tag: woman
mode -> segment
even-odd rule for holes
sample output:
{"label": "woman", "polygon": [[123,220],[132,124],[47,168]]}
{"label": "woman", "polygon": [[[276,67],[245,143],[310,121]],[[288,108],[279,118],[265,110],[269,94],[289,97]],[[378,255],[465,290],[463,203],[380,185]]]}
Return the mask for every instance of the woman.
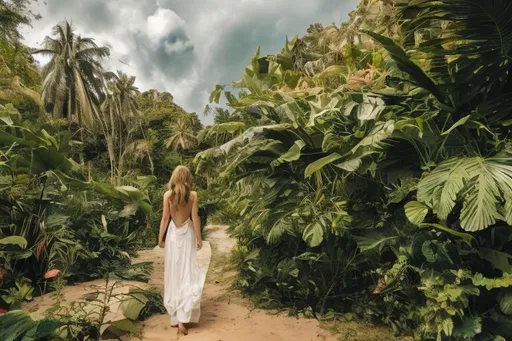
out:
{"label": "woman", "polygon": [[179,166],[173,172],[168,186],[169,190],[164,194],[163,203],[163,214],[160,227],[159,240],[159,246],[165,249],[164,277],[165,281],[164,298],[164,304],[171,318],[171,325],[178,328],[183,334],[188,335],[188,330],[185,324],[198,322],[200,314],[200,302],[205,276],[200,270],[197,261],[196,252],[202,248],[202,243],[200,227],[200,219],[198,215],[198,200],[197,193],[190,190],[193,179],[191,172],[187,167]]}

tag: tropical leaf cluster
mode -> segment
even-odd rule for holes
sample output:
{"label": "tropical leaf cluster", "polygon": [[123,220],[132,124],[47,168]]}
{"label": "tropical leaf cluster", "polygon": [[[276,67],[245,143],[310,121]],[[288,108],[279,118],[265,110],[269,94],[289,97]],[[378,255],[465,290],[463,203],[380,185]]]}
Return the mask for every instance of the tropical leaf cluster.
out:
{"label": "tropical leaf cluster", "polygon": [[[509,134],[512,86],[510,63],[512,8],[508,1],[368,1],[363,1],[347,23],[337,26],[312,25],[304,37],[287,40],[280,54],[261,57],[258,50],[240,81],[216,88],[209,99],[217,104],[223,95],[232,111],[228,116],[241,118],[247,130],[213,141],[210,148],[196,155],[197,171],[221,170],[213,185],[226,189],[225,210],[238,213],[232,231],[239,243],[235,257],[240,270],[239,286],[258,297],[261,304],[279,303],[319,315],[331,310],[342,314],[350,310],[365,319],[387,323],[396,333],[410,334],[421,340],[503,340],[512,337],[506,326],[512,322],[508,306],[512,232],[510,216],[512,196],[512,147]],[[221,121],[209,131],[224,131]]]}
{"label": "tropical leaf cluster", "polygon": [[[20,115],[11,105],[0,109],[0,150],[2,157],[0,174],[1,192],[0,253],[3,288],[13,287],[19,283],[27,283],[37,288],[37,294],[42,293],[45,286],[44,274],[50,269],[59,269],[62,280],[73,281],[88,279],[100,276],[98,265],[101,261],[123,259],[122,251],[134,253],[137,249],[153,207],[146,193],[131,186],[113,186],[109,184],[87,180],[80,166],[69,156],[74,142],[70,133],[66,131],[52,136],[42,127],[21,120]],[[139,187],[144,189],[143,181],[149,184],[155,179],[141,179]]]}
{"label": "tropical leaf cluster", "polygon": [[[24,340],[73,339],[99,339],[105,330],[105,321],[95,321],[83,311],[78,326],[73,316],[55,316],[55,320],[34,321],[15,312],[35,297],[57,291],[56,309],[60,302],[59,293],[64,285],[105,277],[105,266],[117,279],[147,281],[152,268],[150,263],[127,267],[140,248],[155,247],[162,195],[173,168],[182,162],[187,162],[199,146],[195,135],[202,127],[197,115],[188,113],[174,103],[172,95],[154,90],[139,93],[135,78],[120,71],[113,73],[104,68],[103,62],[110,52],[109,47],[99,45],[91,38],[80,36],[68,22],[58,24],[37,51],[20,43],[19,26],[29,22],[28,1],[0,1],[0,26],[5,29],[0,34],[0,310],[15,311],[9,316],[17,320],[20,328],[0,328],[4,333],[0,339]],[[142,301],[128,303],[127,320],[108,327],[108,331],[137,332],[132,320],[162,311],[160,294],[139,292],[132,295]],[[51,60],[41,67],[31,54],[46,54]],[[179,143],[165,144],[170,139],[177,139]],[[7,315],[3,321],[11,321]]]}

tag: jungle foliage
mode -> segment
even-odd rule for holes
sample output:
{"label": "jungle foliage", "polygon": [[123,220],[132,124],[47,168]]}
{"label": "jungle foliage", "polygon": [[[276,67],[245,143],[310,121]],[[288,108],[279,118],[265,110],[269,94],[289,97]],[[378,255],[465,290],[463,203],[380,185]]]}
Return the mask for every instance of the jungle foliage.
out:
{"label": "jungle foliage", "polygon": [[228,86],[217,86],[209,99],[216,104],[223,95],[232,110],[217,116],[229,118],[201,133],[215,142],[196,157],[197,170],[206,174],[220,168],[220,177],[215,179],[216,188],[225,189],[224,211],[238,215],[232,222],[232,232],[239,242],[235,257],[241,273],[237,284],[265,305],[290,307],[317,317],[338,316],[347,319],[357,317],[390,325],[397,334],[410,334],[421,340],[511,340],[512,300],[512,146],[510,138],[512,86],[511,66],[512,48],[512,6],[509,1],[461,0],[451,1],[364,0],[342,26],[312,24],[304,37],[287,40],[281,53],[261,57],[258,50],[241,79]]}
{"label": "jungle foliage", "polygon": [[[0,316],[0,340],[99,340],[106,330],[136,332],[131,321],[162,311],[160,292],[143,290],[132,294],[138,302],[128,302],[127,319],[110,328],[101,315],[95,316],[83,310],[85,302],[75,302],[72,307],[56,306],[60,310],[45,320],[34,321],[20,309],[35,297],[52,292],[58,296],[64,285],[102,278],[106,278],[106,287],[99,289],[105,299],[114,280],[146,281],[152,268],[149,263],[130,264],[139,249],[155,246],[163,192],[171,172],[181,161],[188,162],[196,147],[195,135],[202,127],[196,115],[188,113],[173,102],[172,94],[152,90],[141,93],[135,85],[135,78],[118,71],[114,73],[104,69],[103,60],[111,53],[108,47],[97,45],[93,38],[79,36],[69,22],[59,23],[45,40],[41,49],[35,50],[21,44],[20,25],[28,25],[36,16],[29,12],[30,0],[0,1],[0,133],[0,313],[10,312]],[[44,54],[50,56],[50,62],[41,68],[31,54]],[[186,143],[175,145],[166,142],[177,135]],[[182,135],[195,137],[191,144]],[[100,299],[103,305],[110,300]]]}

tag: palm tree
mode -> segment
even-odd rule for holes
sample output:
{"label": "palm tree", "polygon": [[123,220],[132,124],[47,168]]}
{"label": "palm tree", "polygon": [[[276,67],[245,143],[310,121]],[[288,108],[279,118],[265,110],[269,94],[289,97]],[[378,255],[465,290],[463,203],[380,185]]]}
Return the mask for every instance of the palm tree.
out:
{"label": "palm tree", "polygon": [[106,86],[107,90],[104,101],[101,106],[101,114],[99,115],[98,122],[107,142],[109,156],[111,168],[111,179],[112,183],[118,183],[123,176],[124,166],[126,159],[140,159],[147,156],[151,165],[153,164],[150,153],[150,149],[145,137],[140,141],[135,141],[135,136],[140,132],[144,135],[141,123],[139,112],[136,101],[139,91],[135,84],[135,77],[127,75],[121,71],[117,71],[117,74],[111,73],[106,73],[104,78],[109,80]]}
{"label": "palm tree", "polygon": [[104,91],[104,73],[100,60],[110,55],[109,47],[98,46],[92,38],[76,36],[70,23],[67,21],[54,27],[52,34],[57,38],[46,37],[43,44],[43,49],[37,50],[33,53],[51,56],[51,60],[43,69],[43,83],[42,100],[47,110],[52,111],[54,117],[67,117],[70,123],[76,120],[80,126],[91,126],[97,116],[97,109]]}
{"label": "palm tree", "polygon": [[184,116],[178,118],[175,123],[171,124],[170,128],[171,130],[171,135],[165,142],[166,147],[171,149],[180,153],[180,157],[182,158],[182,154],[185,150],[189,150],[197,145],[197,139],[192,129],[192,123],[189,117]]}
{"label": "palm tree", "polygon": [[116,97],[118,101],[120,108],[121,112],[125,115],[131,116],[138,113],[137,97],[140,93],[138,88],[134,85],[136,80],[135,76],[129,76],[123,72],[118,70],[116,74],[110,72],[105,74],[105,78],[110,81],[108,84],[110,93]]}

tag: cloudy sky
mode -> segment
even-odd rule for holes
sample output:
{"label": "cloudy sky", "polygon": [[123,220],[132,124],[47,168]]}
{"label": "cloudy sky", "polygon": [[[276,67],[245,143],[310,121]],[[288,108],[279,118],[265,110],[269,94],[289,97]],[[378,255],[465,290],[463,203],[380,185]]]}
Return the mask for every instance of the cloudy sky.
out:
{"label": "cloudy sky", "polygon": [[302,35],[311,23],[338,24],[347,19],[347,14],[356,7],[358,0],[45,0],[39,0],[32,11],[42,15],[42,19],[33,23],[33,27],[25,31],[26,44],[37,48],[55,24],[64,20],[71,21],[79,34],[95,38],[97,42],[111,45],[111,58],[106,63],[107,69],[120,70],[137,77],[137,86],[142,90],[155,89],[172,92],[176,102],[190,112],[197,112],[205,123],[210,123],[212,118],[202,118],[202,112],[207,103],[209,94],[216,84],[225,84],[239,79],[259,44],[263,54],[274,54],[282,48],[286,36]]}

